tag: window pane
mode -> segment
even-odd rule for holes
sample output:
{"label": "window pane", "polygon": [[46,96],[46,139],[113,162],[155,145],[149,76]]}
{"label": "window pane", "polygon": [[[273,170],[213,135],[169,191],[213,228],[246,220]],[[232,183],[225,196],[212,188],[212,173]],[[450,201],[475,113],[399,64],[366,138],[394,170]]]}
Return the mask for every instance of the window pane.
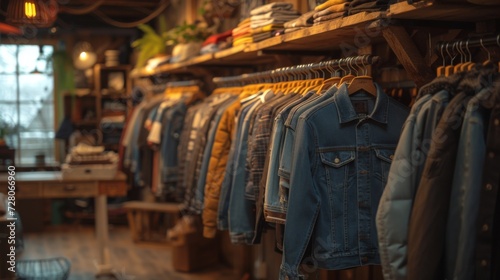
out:
{"label": "window pane", "polygon": [[53,154],[54,124],[53,126],[54,113],[53,112],[54,108],[52,102],[37,103],[22,103],[20,106],[21,118],[21,122],[22,127],[20,133],[21,161],[24,163],[31,163],[35,161],[35,156],[39,154],[44,154],[47,162],[52,158]]}
{"label": "window pane", "polygon": [[21,74],[20,77],[20,101],[34,101],[39,102],[47,100],[53,100],[53,77],[42,74]]}
{"label": "window pane", "polygon": [[19,47],[19,72],[22,73],[29,73],[34,70],[35,70],[37,64],[37,60],[39,56],[39,47],[35,45],[23,45]]}
{"label": "window pane", "polygon": [[0,75],[0,102],[3,101],[15,101],[17,98],[17,89],[16,91],[17,85],[17,79],[15,75],[9,74],[7,75]]}
{"label": "window pane", "polygon": [[[52,162],[54,158],[54,99],[53,95],[54,85],[51,57],[53,52],[53,46],[43,46],[43,54],[40,53],[39,45],[0,45],[0,82],[2,86],[0,90],[0,119],[6,120],[12,128],[13,134],[6,139],[8,145],[16,149],[16,164],[27,164],[34,163],[37,155],[45,154],[45,162]],[[42,74],[30,73],[36,69]],[[18,60],[16,61],[16,52],[18,52]]]}
{"label": "window pane", "polygon": [[0,45],[0,73],[15,73],[16,71],[16,50],[17,46],[15,45]]}

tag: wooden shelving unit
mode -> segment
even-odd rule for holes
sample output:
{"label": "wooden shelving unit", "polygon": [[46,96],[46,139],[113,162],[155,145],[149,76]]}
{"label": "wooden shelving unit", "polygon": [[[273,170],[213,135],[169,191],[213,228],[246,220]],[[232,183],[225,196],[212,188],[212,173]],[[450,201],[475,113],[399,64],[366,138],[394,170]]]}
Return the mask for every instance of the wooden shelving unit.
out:
{"label": "wooden shelving unit", "polygon": [[[97,63],[94,67],[94,73],[93,86],[85,89],[78,89],[73,92],[65,93],[64,98],[65,115],[69,117],[76,128],[88,132],[97,130],[101,132],[101,120],[106,117],[121,116],[125,116],[128,110],[131,106],[131,100],[127,97],[131,90],[132,84],[129,78],[131,67],[130,65],[107,66]],[[114,150],[118,147],[113,140],[112,143],[101,143],[108,148]],[[113,82],[115,76],[124,76]],[[120,81],[124,84],[117,85]],[[104,139],[105,131],[102,131]],[[117,133],[121,133],[117,129]],[[113,139],[116,137],[111,135]]]}
{"label": "wooden shelving unit", "polygon": [[418,52],[414,42],[399,21],[411,21],[413,25],[430,21],[437,22],[442,22],[443,26],[452,21],[466,23],[499,19],[500,6],[483,6],[471,4],[457,4],[441,3],[437,1],[420,1],[409,5],[406,0],[390,6],[388,10],[383,12],[361,13],[331,21],[325,23],[267,39],[263,41],[220,51],[213,54],[207,54],[195,57],[185,62],[180,63],[163,65],[154,69],[142,69],[133,71],[131,78],[137,78],[162,73],[191,73],[196,68],[208,66],[219,66],[223,65],[240,66],[262,65],[276,61],[276,56],[281,54],[296,55],[327,55],[337,50],[341,50],[345,56],[352,55],[349,50],[358,49],[380,42],[386,41],[410,75],[420,85],[430,78],[430,66]]}

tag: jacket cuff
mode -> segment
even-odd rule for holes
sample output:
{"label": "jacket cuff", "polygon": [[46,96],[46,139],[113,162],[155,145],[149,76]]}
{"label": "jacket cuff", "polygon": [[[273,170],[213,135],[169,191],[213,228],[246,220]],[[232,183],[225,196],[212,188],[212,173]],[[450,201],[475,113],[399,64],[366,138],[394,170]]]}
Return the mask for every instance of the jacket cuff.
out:
{"label": "jacket cuff", "polygon": [[280,268],[279,276],[279,280],[302,280],[306,279],[304,275],[303,275],[298,272],[298,268],[291,268],[286,264],[282,264]]}
{"label": "jacket cuff", "polygon": [[207,227],[205,226],[203,230],[203,236],[206,238],[215,238],[217,229],[212,227]]}

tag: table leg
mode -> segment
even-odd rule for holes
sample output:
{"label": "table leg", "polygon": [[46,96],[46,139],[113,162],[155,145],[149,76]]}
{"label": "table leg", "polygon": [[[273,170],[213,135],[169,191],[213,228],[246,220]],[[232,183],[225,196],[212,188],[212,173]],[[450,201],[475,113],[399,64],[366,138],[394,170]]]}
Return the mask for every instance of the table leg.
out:
{"label": "table leg", "polygon": [[110,254],[109,247],[108,217],[107,206],[107,199],[106,195],[98,195],[95,200],[96,222],[96,231],[98,250],[99,254],[98,259],[97,269],[98,269],[97,275],[102,275],[111,274]]}

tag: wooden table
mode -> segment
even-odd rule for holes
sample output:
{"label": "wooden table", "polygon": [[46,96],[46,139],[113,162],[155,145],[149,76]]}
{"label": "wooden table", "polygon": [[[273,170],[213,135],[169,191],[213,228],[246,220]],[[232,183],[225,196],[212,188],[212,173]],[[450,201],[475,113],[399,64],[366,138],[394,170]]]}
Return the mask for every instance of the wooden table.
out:
{"label": "wooden table", "polygon": [[[113,179],[106,180],[87,178],[66,180],[62,178],[61,172],[57,171],[44,171],[40,172],[15,172],[16,191],[15,198],[19,200],[41,198],[53,199],[54,198],[66,198],[95,197],[95,221],[97,240],[97,244],[99,253],[98,264],[98,275],[110,274],[112,269],[110,262],[108,222],[107,201],[107,197],[126,196],[127,191],[126,178],[125,174],[118,172]],[[7,194],[7,186],[8,174],[0,174],[0,192]]]}

